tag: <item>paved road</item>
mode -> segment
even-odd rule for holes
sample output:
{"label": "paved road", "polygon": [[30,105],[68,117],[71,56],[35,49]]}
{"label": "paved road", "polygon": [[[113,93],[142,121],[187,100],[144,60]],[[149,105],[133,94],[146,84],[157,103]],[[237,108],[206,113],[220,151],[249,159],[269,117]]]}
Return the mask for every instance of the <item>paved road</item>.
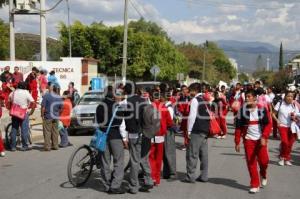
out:
{"label": "paved road", "polygon": [[[49,152],[43,152],[39,151],[42,143],[35,143],[35,150],[24,152],[7,153],[7,157],[0,159],[0,199],[56,199],[58,198],[69,199],[120,198],[156,198],[185,199],[192,198],[209,199],[220,198],[224,199],[241,198],[245,199],[250,198],[278,199],[287,198],[295,199],[299,198],[300,176],[300,152],[299,143],[296,144],[293,156],[295,166],[291,167],[277,167],[278,141],[271,140],[269,148],[271,159],[269,170],[269,186],[256,195],[249,195],[247,191],[248,189],[249,179],[243,154],[234,153],[233,142],[233,137],[229,136],[226,140],[209,139],[209,182],[205,184],[201,183],[192,184],[184,184],[179,181],[169,182],[163,180],[160,186],[155,188],[149,193],[140,193],[137,195],[129,195],[129,194],[114,196],[101,192],[101,187],[99,179],[99,170],[94,171],[93,176],[85,187],[79,188],[73,188],[68,182],[66,168],[68,159],[75,147],[70,147],[62,150]],[[178,160],[177,164],[179,177],[183,179],[185,170],[185,152],[177,150],[177,154]],[[89,142],[90,136],[76,136],[70,139],[77,146]],[[177,141],[182,143],[182,138],[178,137]]]}

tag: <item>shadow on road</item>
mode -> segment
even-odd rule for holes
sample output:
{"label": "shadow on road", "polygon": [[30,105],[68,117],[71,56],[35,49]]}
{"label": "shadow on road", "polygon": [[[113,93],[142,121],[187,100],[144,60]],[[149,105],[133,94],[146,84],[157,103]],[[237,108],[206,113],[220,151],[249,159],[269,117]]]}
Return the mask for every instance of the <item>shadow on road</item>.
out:
{"label": "shadow on road", "polygon": [[231,187],[237,189],[246,190],[246,191],[248,190],[248,186],[247,186],[237,183],[237,181],[235,180],[223,178],[209,178],[209,183],[220,185],[225,185],[223,186]]}
{"label": "shadow on road", "polygon": [[244,154],[238,153],[221,153],[221,155],[235,156],[244,156]]}

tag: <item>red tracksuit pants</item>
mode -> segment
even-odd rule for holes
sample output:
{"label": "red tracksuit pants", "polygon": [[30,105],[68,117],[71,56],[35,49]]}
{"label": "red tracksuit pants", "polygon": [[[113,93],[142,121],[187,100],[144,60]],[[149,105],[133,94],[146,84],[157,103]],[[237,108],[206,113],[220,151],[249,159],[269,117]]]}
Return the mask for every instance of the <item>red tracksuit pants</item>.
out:
{"label": "red tracksuit pants", "polygon": [[226,119],[226,115],[224,116],[219,117],[218,116],[217,121],[221,129],[221,133],[219,134],[220,136],[227,135],[227,126]]}
{"label": "red tracksuit pants", "polygon": [[149,159],[151,170],[151,175],[153,180],[156,185],[160,184],[160,177],[162,165],[163,159],[163,157],[164,143],[152,143],[150,151]]}
{"label": "red tracksuit pants", "polygon": [[292,134],[291,129],[287,127],[279,127],[278,130],[279,128],[281,142],[280,151],[280,158],[284,159],[285,160],[291,160],[291,154],[293,145],[296,139],[295,135],[297,134]]}
{"label": "red tracksuit pants", "polygon": [[188,145],[189,139],[188,138],[187,123],[188,123],[187,119],[183,119],[181,123],[181,127],[180,127],[183,132],[184,140],[184,146],[187,147]]}
{"label": "red tracksuit pants", "polygon": [[[260,176],[263,178],[267,178],[267,171],[269,160],[268,150],[267,146],[261,146],[260,141],[260,140],[255,141],[253,140],[249,140],[245,139],[244,141],[244,145],[246,158],[247,165],[251,180],[250,179],[250,184],[251,188],[256,188],[260,187]],[[258,173],[258,166],[259,165],[260,170]]]}
{"label": "red tracksuit pants", "polygon": [[278,125],[276,120],[273,120],[273,137],[276,138],[278,137],[277,132],[278,134]]}
{"label": "red tracksuit pants", "polygon": [[0,152],[3,152],[5,150],[2,138],[1,133],[0,131]]}

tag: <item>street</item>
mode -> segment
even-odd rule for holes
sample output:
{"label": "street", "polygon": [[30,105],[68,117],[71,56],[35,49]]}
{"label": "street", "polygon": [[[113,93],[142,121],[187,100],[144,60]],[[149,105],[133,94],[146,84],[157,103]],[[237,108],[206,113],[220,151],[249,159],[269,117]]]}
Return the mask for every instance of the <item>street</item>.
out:
{"label": "street", "polygon": [[[100,198],[141,198],[145,197],[156,198],[187,198],[205,198],[209,199],[220,198],[224,199],[228,198],[268,198],[273,199],[290,198],[294,199],[299,198],[298,189],[300,182],[300,148],[298,142],[295,146],[293,154],[294,166],[290,167],[281,167],[277,165],[278,145],[280,141],[274,140],[270,140],[269,148],[270,154],[269,177],[269,184],[265,189],[261,189],[260,193],[253,195],[248,194],[249,178],[243,153],[239,154],[234,151],[232,135],[229,135],[226,140],[219,140],[211,138],[209,141],[209,183],[185,184],[179,181],[169,182],[163,179],[160,186],[155,188],[149,193],[140,193],[136,195],[124,194],[126,195],[109,195],[101,191],[101,186],[99,178],[99,170],[95,170],[85,187],[77,188],[73,188],[69,183],[67,177],[67,162],[73,150],[77,147],[83,144],[89,143],[90,135],[77,136],[71,137],[71,142],[76,146],[49,152],[42,152],[42,140],[35,143],[33,151],[25,152],[8,152],[6,157],[0,159],[0,171],[1,175],[0,184],[0,191],[1,199],[35,199],[42,198],[47,199],[62,198],[66,199],[83,198],[87,199]],[[185,151],[177,150],[177,167],[179,179],[184,178],[185,168]],[[177,136],[176,141],[182,143],[182,138]],[[234,132],[230,125],[230,134]],[[128,161],[128,155],[126,155],[126,161]],[[125,180],[123,185],[127,186]]]}

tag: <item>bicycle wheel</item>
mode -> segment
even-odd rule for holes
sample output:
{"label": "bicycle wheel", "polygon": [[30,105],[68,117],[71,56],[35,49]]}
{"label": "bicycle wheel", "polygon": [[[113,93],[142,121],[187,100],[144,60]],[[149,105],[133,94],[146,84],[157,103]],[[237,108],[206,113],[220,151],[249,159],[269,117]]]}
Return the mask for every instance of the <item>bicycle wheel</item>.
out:
{"label": "bicycle wheel", "polygon": [[68,178],[71,184],[77,187],[83,186],[88,180],[92,172],[93,166],[94,164],[93,153],[89,146],[85,145],[82,145],[84,146],[81,146],[73,152],[69,160],[67,169],[68,171]]}

